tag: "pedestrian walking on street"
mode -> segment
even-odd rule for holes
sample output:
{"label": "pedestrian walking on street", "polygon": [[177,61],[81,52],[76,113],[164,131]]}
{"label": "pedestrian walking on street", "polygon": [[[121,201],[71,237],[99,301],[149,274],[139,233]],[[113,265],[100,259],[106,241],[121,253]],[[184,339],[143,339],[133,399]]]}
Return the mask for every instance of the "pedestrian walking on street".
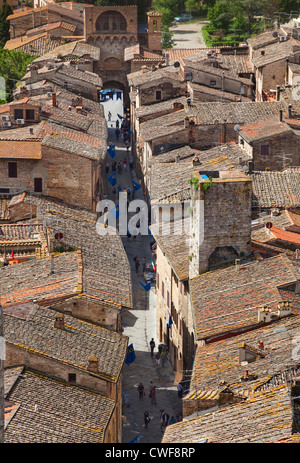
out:
{"label": "pedestrian walking on street", "polygon": [[119,128],[119,120],[117,118],[116,124],[116,128]]}
{"label": "pedestrian walking on street", "polygon": [[112,121],[111,120],[112,115],[110,111],[108,113],[108,121]]}
{"label": "pedestrian walking on street", "polygon": [[161,427],[161,431],[163,434],[165,430],[169,423],[169,416],[167,412],[163,409],[161,411],[160,409],[161,415],[160,414]]}
{"label": "pedestrian walking on street", "polygon": [[116,168],[117,164],[115,160],[112,164],[112,172],[116,172]]}
{"label": "pedestrian walking on street", "polygon": [[131,196],[131,188],[129,187],[127,187],[127,193],[129,200]]}
{"label": "pedestrian walking on street", "polygon": [[130,145],[130,140],[128,139],[126,139],[125,144],[126,150],[127,148],[127,153],[128,153]]}
{"label": "pedestrian walking on street", "polygon": [[127,159],[125,158],[123,162],[123,166],[125,170],[126,170],[128,163],[127,164]]}
{"label": "pedestrian walking on street", "polygon": [[110,164],[107,160],[105,170],[106,170],[106,174],[110,173],[109,172]]}
{"label": "pedestrian walking on street", "polygon": [[151,419],[150,418],[149,412],[147,411],[145,411],[144,414],[144,425],[146,430],[148,430],[148,426],[150,422]]}
{"label": "pedestrian walking on street", "polygon": [[122,163],[120,160],[117,165],[118,173],[118,174],[122,174]]}
{"label": "pedestrian walking on street", "polygon": [[155,356],[157,366],[160,367],[160,354],[158,351],[157,354]]}
{"label": "pedestrian walking on street", "polygon": [[162,369],[165,365],[165,363],[167,359],[167,353],[165,349],[163,349],[161,355],[160,354]]}
{"label": "pedestrian walking on street", "polygon": [[150,344],[151,353],[151,357],[155,356],[154,355],[154,351],[155,345],[154,339],[152,338],[149,344]]}
{"label": "pedestrian walking on street", "polygon": [[150,391],[149,396],[149,397],[151,400],[151,405],[156,405],[157,401],[156,403],[156,386],[153,386]]}
{"label": "pedestrian walking on street", "polygon": [[172,425],[170,424],[175,424],[177,422],[174,416],[173,415],[170,419],[169,424]]}
{"label": "pedestrian walking on street", "polygon": [[177,388],[178,394],[178,398],[182,399],[183,395],[183,388],[181,384],[182,383],[178,383]]}
{"label": "pedestrian walking on street", "polygon": [[120,130],[117,126],[117,128],[115,130],[116,139],[119,140]]}
{"label": "pedestrian walking on street", "polygon": [[140,263],[139,265],[139,260],[138,256],[135,256],[133,260],[134,260],[136,272],[137,274],[138,272],[139,267]]}
{"label": "pedestrian walking on street", "polygon": [[142,383],[140,382],[138,386],[139,398],[139,399],[143,399],[143,398],[145,394],[144,387]]}

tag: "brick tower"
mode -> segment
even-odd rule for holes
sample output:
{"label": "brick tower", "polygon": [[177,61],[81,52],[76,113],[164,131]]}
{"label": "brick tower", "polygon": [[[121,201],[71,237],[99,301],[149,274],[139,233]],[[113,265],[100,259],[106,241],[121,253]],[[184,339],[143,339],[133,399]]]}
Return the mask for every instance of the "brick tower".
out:
{"label": "brick tower", "polygon": [[147,13],[148,19],[148,48],[153,51],[160,51],[161,49],[161,25],[162,13],[153,11],[151,11]]}
{"label": "brick tower", "polygon": [[196,189],[192,186],[191,199],[192,214],[190,234],[190,279],[217,266],[234,260],[246,255],[250,252],[251,230],[251,204],[252,188],[251,179],[239,171],[200,172],[194,172],[194,177],[198,179],[198,184]]}

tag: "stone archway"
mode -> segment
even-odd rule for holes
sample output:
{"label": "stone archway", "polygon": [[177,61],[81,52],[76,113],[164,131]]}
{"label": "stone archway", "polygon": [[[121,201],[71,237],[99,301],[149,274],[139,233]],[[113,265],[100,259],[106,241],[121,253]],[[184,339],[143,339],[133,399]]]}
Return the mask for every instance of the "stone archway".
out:
{"label": "stone archway", "polygon": [[121,92],[125,92],[125,85],[122,83],[118,81],[113,80],[109,80],[105,82],[103,82],[102,88],[105,89],[117,89],[123,91]]}
{"label": "stone archway", "polygon": [[96,20],[95,24],[95,28],[98,33],[102,33],[106,34],[127,32],[127,22],[124,16],[120,12],[111,10],[112,11],[107,11],[101,14]]}

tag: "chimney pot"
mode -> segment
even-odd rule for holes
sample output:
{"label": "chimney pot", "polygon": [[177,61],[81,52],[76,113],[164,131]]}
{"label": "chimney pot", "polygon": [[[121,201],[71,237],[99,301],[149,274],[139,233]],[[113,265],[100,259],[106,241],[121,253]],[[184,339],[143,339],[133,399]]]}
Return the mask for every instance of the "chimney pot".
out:
{"label": "chimney pot", "polygon": [[241,260],[242,259],[236,259],[235,261],[236,271],[239,271],[240,270]]}
{"label": "chimney pot", "polygon": [[258,347],[260,347],[258,348],[263,350],[264,348],[264,342],[263,341],[259,341]]}
{"label": "chimney pot", "polygon": [[247,368],[245,371],[245,375],[244,376],[245,378],[249,376],[249,371]]}
{"label": "chimney pot", "polygon": [[97,356],[91,355],[88,360],[88,365],[87,369],[96,373],[98,372],[98,364],[99,364]]}
{"label": "chimney pot", "polygon": [[55,107],[57,106],[56,98],[56,94],[54,91],[52,94],[52,106]]}
{"label": "chimney pot", "polygon": [[283,110],[280,110],[279,114],[280,112],[280,122],[284,121],[283,120]]}
{"label": "chimney pot", "polygon": [[64,318],[63,314],[59,313],[57,313],[55,317],[54,327],[56,328],[63,329],[64,327]]}

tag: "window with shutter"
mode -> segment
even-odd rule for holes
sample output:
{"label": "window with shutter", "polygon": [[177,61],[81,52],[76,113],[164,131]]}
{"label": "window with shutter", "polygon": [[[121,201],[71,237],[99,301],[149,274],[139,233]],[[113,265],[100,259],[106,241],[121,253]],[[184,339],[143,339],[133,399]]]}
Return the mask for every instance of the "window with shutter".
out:
{"label": "window with shutter", "polygon": [[15,162],[9,162],[8,165],[8,177],[11,178],[17,178],[17,163]]}
{"label": "window with shutter", "polygon": [[263,144],[265,145],[261,145],[261,155],[269,155],[269,145],[267,144]]}

